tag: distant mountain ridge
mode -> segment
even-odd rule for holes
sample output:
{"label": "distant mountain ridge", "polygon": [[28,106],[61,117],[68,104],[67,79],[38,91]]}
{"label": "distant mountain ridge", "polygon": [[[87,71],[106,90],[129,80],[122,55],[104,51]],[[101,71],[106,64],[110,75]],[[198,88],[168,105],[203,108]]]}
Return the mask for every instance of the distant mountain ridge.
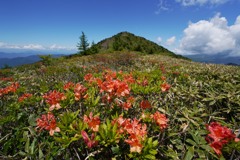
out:
{"label": "distant mountain ridge", "polygon": [[14,52],[0,52],[0,58],[11,58],[22,57],[26,57],[34,55],[37,55],[37,53],[33,52],[18,52],[20,53]]}
{"label": "distant mountain ridge", "polygon": [[194,61],[206,63],[222,64],[231,65],[240,65],[240,56],[231,57],[227,55],[223,54],[208,55],[204,54],[198,54],[194,55],[189,55],[185,56],[193,60]]}
{"label": "distant mountain ridge", "polygon": [[[32,55],[28,56],[26,55],[22,57],[8,58],[0,58],[0,68],[6,67],[7,66],[12,67],[19,66],[21,65],[34,63],[39,61],[42,59],[38,56],[40,55]],[[56,58],[64,55],[60,55],[60,54],[58,55],[52,55],[52,57]]]}

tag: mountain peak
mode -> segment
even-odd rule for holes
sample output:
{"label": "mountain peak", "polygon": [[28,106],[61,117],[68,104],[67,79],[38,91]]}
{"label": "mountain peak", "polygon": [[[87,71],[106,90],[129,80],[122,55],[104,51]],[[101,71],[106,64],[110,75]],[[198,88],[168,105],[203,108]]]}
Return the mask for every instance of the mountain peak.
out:
{"label": "mountain peak", "polygon": [[142,53],[147,54],[160,54],[169,56],[177,58],[179,58],[188,59],[184,57],[179,55],[177,55],[162,46],[158,45],[158,44],[146,39],[143,37],[137,36],[132,33],[125,31],[123,31],[109,38],[107,38],[92,46],[89,50],[90,53],[102,53],[118,51],[133,51]]}

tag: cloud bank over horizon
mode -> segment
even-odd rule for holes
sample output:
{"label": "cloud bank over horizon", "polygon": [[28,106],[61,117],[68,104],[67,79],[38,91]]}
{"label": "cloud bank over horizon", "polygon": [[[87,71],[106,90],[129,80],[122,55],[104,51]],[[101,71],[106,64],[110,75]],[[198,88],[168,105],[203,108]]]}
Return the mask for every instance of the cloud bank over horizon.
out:
{"label": "cloud bank over horizon", "polygon": [[216,15],[209,20],[201,20],[195,23],[189,23],[188,27],[183,31],[184,35],[182,39],[180,39],[179,46],[179,47],[175,49],[176,53],[184,55],[205,54],[211,55],[223,53],[228,55],[231,56],[240,56],[240,15],[237,17],[235,23],[232,25],[228,25],[228,20],[224,17],[221,16],[219,12]]}
{"label": "cloud bank over horizon", "polygon": [[180,5],[187,6],[194,6],[199,5],[201,6],[206,5],[210,5],[208,4],[213,5],[220,5],[225,3],[231,0],[177,0],[175,1],[182,4]]}
{"label": "cloud bank over horizon", "polygon": [[18,52],[25,51],[54,51],[59,52],[57,51],[62,52],[72,52],[77,51],[77,48],[75,47],[68,47],[55,44],[53,44],[49,46],[45,46],[38,44],[28,44],[22,45],[10,44],[3,42],[0,41],[0,50],[7,51],[14,51]]}

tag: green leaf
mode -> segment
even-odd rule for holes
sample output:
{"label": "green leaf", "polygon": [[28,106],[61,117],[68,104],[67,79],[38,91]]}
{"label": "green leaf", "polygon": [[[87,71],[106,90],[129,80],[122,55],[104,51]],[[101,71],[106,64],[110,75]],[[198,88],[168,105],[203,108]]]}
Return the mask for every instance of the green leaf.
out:
{"label": "green leaf", "polygon": [[146,155],[145,154],[144,158],[152,160],[155,160],[156,158],[156,157],[150,154]]}
{"label": "green leaf", "polygon": [[209,104],[211,106],[215,104],[216,102],[216,100],[211,101]]}
{"label": "green leaf", "polygon": [[30,139],[31,138],[27,138],[27,140],[25,146],[25,152],[28,153],[29,153],[30,149],[29,151]]}
{"label": "green leaf", "polygon": [[32,155],[34,152],[35,144],[37,140],[35,137],[30,147],[30,154]]}
{"label": "green leaf", "polygon": [[153,143],[153,147],[156,147],[158,145],[158,141],[156,140],[154,141],[153,141],[152,145]]}
{"label": "green leaf", "polygon": [[26,156],[28,154],[22,151],[18,151],[20,152],[18,154],[22,156]]}
{"label": "green leaf", "polygon": [[149,152],[150,154],[155,155],[157,154],[157,150],[154,150],[152,148]]}
{"label": "green leaf", "polygon": [[44,155],[40,147],[39,146],[38,159],[40,160],[44,159]]}
{"label": "green leaf", "polygon": [[188,150],[184,158],[184,160],[191,160],[194,156],[194,146],[190,147],[188,147]]}
{"label": "green leaf", "polygon": [[30,114],[29,118],[28,119],[28,123],[32,126],[36,126],[36,115],[34,114]]}
{"label": "green leaf", "polygon": [[197,144],[191,139],[187,139],[186,142],[187,142],[193,146],[197,146]]}
{"label": "green leaf", "polygon": [[120,148],[119,150],[119,146],[115,146],[117,147],[112,147],[111,149],[114,155],[115,154],[119,154]]}

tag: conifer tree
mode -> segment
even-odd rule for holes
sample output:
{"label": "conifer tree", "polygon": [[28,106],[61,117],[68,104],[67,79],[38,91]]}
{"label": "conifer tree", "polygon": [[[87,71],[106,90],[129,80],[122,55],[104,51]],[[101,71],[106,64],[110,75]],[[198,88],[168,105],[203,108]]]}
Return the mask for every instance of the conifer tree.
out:
{"label": "conifer tree", "polygon": [[85,36],[84,32],[81,33],[83,34],[79,37],[80,41],[77,46],[80,54],[81,53],[84,55],[88,54],[87,53],[87,49],[89,45],[86,35]]}

